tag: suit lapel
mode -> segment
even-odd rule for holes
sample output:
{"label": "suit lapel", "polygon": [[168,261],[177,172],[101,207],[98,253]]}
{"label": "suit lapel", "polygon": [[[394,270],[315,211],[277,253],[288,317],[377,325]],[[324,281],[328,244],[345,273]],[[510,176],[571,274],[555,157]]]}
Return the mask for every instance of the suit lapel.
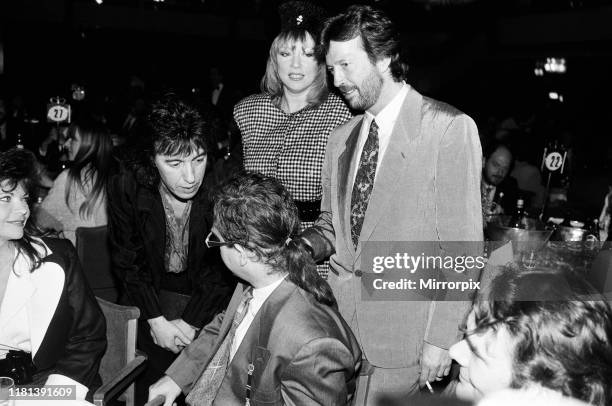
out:
{"label": "suit lapel", "polygon": [[359,160],[360,156],[356,156],[359,136],[363,122],[363,117],[351,131],[346,141],[345,147],[338,157],[338,210],[341,228],[343,230],[347,244],[352,253],[354,248],[351,242],[350,220],[351,210],[352,181],[355,173],[355,160]]}
{"label": "suit lapel", "polygon": [[[297,288],[294,284],[285,279],[272,293],[263,304],[255,316],[228,368],[228,372],[224,380],[232,386],[232,391],[236,394],[241,394],[245,393],[245,387],[249,368],[249,364],[254,364],[252,388],[255,393],[260,386],[263,373],[270,358],[270,351],[268,348],[269,337],[277,316],[287,300]],[[273,374],[266,374],[266,376],[273,376]]]}
{"label": "suit lapel", "polygon": [[33,283],[36,288],[36,292],[31,298],[28,308],[28,313],[30,324],[31,334],[32,356],[35,357],[49,328],[52,319],[60,302],[65,284],[66,273],[57,263],[49,261],[45,263],[31,274]]}
{"label": "suit lapel", "polygon": [[203,189],[206,185],[202,185],[192,204],[189,220],[189,229],[188,266],[187,270],[190,274],[192,279],[196,280],[196,273],[200,272],[204,262],[203,258],[207,251],[204,246],[203,240],[206,236],[201,235],[202,230],[209,230],[206,226],[207,220],[206,216],[208,212],[208,202]]}
{"label": "suit lapel", "polygon": [[[406,167],[411,145],[420,135],[420,131],[422,96],[410,87],[402,106],[390,137],[389,142],[379,168],[378,168],[374,185],[364,220],[359,240],[368,241],[383,213],[387,212],[387,207],[393,199],[400,176],[406,176]],[[360,243],[357,248],[355,263],[361,254],[362,244]]]}
{"label": "suit lapel", "polygon": [[229,303],[222,323],[219,331],[218,340],[215,350],[212,353],[213,356],[216,352],[219,346],[228,333],[230,329],[237,310],[242,300],[243,292],[246,286],[241,283],[238,283],[234,293]]}
{"label": "suit lapel", "polygon": [[166,224],[165,222],[166,216],[161,199],[161,197],[158,190],[146,189],[146,193],[138,193],[137,207],[142,217],[143,236],[146,239],[145,246],[153,247],[149,253],[154,254],[149,259],[154,269],[164,269],[164,259],[166,231]]}

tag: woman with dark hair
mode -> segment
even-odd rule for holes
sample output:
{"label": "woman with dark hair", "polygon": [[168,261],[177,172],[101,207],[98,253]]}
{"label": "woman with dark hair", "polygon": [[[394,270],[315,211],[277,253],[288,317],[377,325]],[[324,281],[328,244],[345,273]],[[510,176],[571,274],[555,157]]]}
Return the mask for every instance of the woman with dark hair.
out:
{"label": "woman with dark hair", "polygon": [[[322,194],[321,183],[321,172],[328,138],[332,130],[349,120],[352,116],[345,104],[337,95],[330,92],[327,86],[325,62],[318,51],[317,42],[325,14],[323,10],[307,2],[292,1],[280,5],[281,31],[271,44],[265,75],[261,82],[262,93],[247,97],[235,106],[234,118],[242,136],[244,166],[246,170],[275,177],[289,190],[296,202],[304,229],[312,224],[319,214]],[[319,270],[324,277],[327,273],[327,266],[320,266]]]}
{"label": "woman with dark hair", "polygon": [[134,157],[124,157],[124,168],[110,180],[108,197],[109,219],[109,233],[114,271],[123,283],[128,303],[137,306],[141,313],[138,334],[138,347],[147,353],[149,359],[147,369],[136,385],[137,400],[146,397],[148,386],[160,377],[184,346],[190,343],[198,331],[226,306],[235,286],[234,279],[221,263],[218,252],[209,252],[203,241],[212,227],[212,208],[206,188],[203,184],[207,158],[207,144],[210,128],[196,109],[173,94],[169,94],[154,103],[148,119],[151,134],[147,144],[134,149]]}
{"label": "woman with dark hair", "polygon": [[63,231],[65,237],[75,243],[75,232],[77,227],[91,227],[107,225],[106,198],[106,186],[112,171],[114,160],[112,156],[112,141],[111,136],[107,129],[101,125],[92,121],[72,124],[68,131],[68,138],[64,146],[68,152],[68,158],[72,163],[69,169],[64,170],[55,180],[53,186],[36,214],[37,224],[42,228]]}
{"label": "woman with dark hair", "polygon": [[598,406],[610,405],[612,401],[612,312],[607,302],[581,276],[568,272],[556,272],[543,270],[526,272],[508,268],[493,280],[490,287],[480,294],[468,319],[466,338],[450,348],[450,354],[461,366],[460,379],[455,391],[458,397],[474,400],[508,388],[520,389],[521,404],[564,404],[566,398],[577,399]]}
{"label": "woman with dark hair", "polygon": [[318,276],[314,262],[299,241],[293,239],[300,227],[297,209],[287,190],[275,179],[258,174],[249,174],[231,179],[216,196],[214,210],[214,226],[206,241],[208,247],[220,247],[223,260],[229,269],[242,280],[225,312],[203,329],[199,337],[186,349],[166,372],[166,376],[150,389],[149,399],[162,395],[166,397],[165,404],[169,406],[180,392],[188,393],[187,402],[192,405],[268,404],[273,405],[348,405],[352,400],[361,360],[361,353],[355,338],[347,324],[337,311],[333,295],[326,281]]}
{"label": "woman with dark hair", "polygon": [[0,154],[0,376],[10,373],[9,361],[6,357],[10,350],[31,361],[35,367],[34,384],[59,385],[75,385],[77,399],[85,399],[87,392],[91,394],[101,383],[98,374],[99,364],[106,346],[105,325],[104,317],[91,291],[85,282],[75,250],[68,241],[36,237],[28,219],[30,214],[28,203],[30,187],[36,177],[34,169],[36,165],[35,156],[24,150],[13,149]]}

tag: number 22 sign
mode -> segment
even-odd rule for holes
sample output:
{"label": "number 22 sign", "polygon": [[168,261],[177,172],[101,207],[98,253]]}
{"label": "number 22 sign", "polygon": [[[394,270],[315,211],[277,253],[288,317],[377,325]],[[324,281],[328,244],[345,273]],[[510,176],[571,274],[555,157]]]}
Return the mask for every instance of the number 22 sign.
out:
{"label": "number 22 sign", "polygon": [[545,159],[545,165],[547,169],[551,171],[555,171],[561,168],[564,160],[562,155],[558,152],[552,152],[547,155]]}

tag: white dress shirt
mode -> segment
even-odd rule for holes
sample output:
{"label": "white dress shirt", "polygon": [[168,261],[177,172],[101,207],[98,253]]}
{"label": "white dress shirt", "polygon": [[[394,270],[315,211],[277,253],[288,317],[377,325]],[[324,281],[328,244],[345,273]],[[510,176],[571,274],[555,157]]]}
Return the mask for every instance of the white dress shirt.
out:
{"label": "white dress shirt", "polygon": [[359,135],[357,147],[357,160],[352,164],[354,165],[353,184],[359,167],[362,151],[368,136],[372,120],[375,120],[378,127],[379,151],[378,155],[376,177],[389,142],[390,137],[398,117],[406,96],[410,88],[405,82],[401,89],[389,103],[375,116],[366,110]]}
{"label": "white dress shirt", "polygon": [[286,276],[271,284],[261,288],[253,289],[253,296],[248,306],[247,313],[236,330],[235,335],[230,348],[230,355],[229,362],[232,360],[247,332],[253,320],[264,303],[277,287],[282,283]]}
{"label": "white dress shirt", "polygon": [[[0,330],[0,359],[4,359],[9,350],[18,349],[30,353],[32,352],[30,324],[31,322],[28,313],[28,307],[19,298],[27,293],[18,288],[20,282],[19,278],[25,279],[29,282],[31,275],[29,271],[30,265],[29,260],[20,252],[15,261],[13,270],[11,270],[7,281],[5,294],[0,303],[0,324],[2,327]],[[21,304],[14,307],[17,302]]]}

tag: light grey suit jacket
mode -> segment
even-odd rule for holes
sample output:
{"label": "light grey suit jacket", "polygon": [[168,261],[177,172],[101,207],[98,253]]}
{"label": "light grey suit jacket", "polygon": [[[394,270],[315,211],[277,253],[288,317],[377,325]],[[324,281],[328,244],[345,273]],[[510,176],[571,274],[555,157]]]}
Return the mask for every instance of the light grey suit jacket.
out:
{"label": "light grey suit jacket", "polygon": [[363,241],[438,241],[442,253],[447,241],[483,241],[480,190],[482,154],[476,125],[471,118],[449,105],[427,98],[410,88],[402,107],[377,174],[362,228],[359,245],[354,250],[350,230],[350,202],[355,169],[360,153],[356,149],[363,116],[357,116],[333,132],[328,143],[322,175],[323,192],[321,214],[314,227],[305,231],[303,235],[312,245],[316,259],[330,255],[331,272],[328,280],[338,301],[341,313],[351,326],[359,341],[366,357],[374,366],[392,368],[416,366],[424,341],[446,349],[460,337],[459,327],[469,307],[468,302],[404,301],[361,301],[361,272],[372,272],[360,263]]}

